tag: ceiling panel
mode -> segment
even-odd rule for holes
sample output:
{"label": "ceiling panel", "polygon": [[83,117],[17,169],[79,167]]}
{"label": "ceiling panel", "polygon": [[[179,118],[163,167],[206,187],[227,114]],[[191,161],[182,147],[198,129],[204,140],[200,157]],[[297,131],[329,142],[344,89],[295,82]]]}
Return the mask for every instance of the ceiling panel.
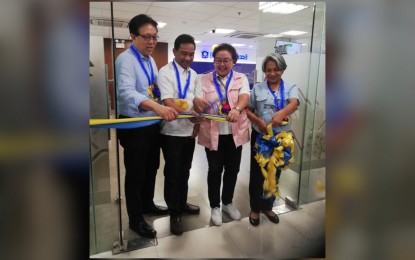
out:
{"label": "ceiling panel", "polygon": [[155,7],[166,8],[171,9],[182,10],[186,10],[194,3],[192,2],[153,2],[152,6]]}
{"label": "ceiling panel", "polygon": [[147,11],[150,7],[149,5],[144,5],[136,3],[120,2],[113,2],[114,10],[123,11],[134,12],[137,14],[135,15],[142,13],[146,13]]}
{"label": "ceiling panel", "polygon": [[259,2],[240,2],[236,3],[233,7],[242,8],[240,9],[245,9],[253,11],[258,11],[259,6]]}
{"label": "ceiling panel", "polygon": [[199,3],[193,3],[193,4],[188,11],[201,13],[212,14],[216,14],[224,10],[223,6],[217,5],[217,3],[210,3],[203,2]]}
{"label": "ceiling panel", "polygon": [[[301,40],[309,39],[311,35],[312,17],[312,7],[296,13],[287,15],[265,13],[261,13],[258,9],[258,2],[189,2],[114,2],[114,18],[128,21],[133,17],[141,13],[145,13],[149,15],[158,22],[166,22],[167,26],[159,30],[160,41],[168,42],[172,43],[179,34],[188,33],[192,35],[198,40],[211,43],[238,41],[242,43],[256,45],[258,41],[267,40],[263,38],[243,39],[234,39],[221,34],[210,34],[209,31],[216,28],[225,28],[250,33],[260,33],[264,34],[273,33],[278,33],[290,30],[296,30],[307,31],[309,34],[292,37]],[[110,6],[109,2],[90,2],[90,17],[99,17],[110,18]],[[111,31],[109,27],[100,27],[91,25],[90,33],[106,37],[110,37]],[[115,28],[115,36],[119,38],[129,38],[128,28]],[[315,16],[320,17],[324,16],[324,11],[319,11]],[[304,5],[311,5],[311,2],[305,2]]]}

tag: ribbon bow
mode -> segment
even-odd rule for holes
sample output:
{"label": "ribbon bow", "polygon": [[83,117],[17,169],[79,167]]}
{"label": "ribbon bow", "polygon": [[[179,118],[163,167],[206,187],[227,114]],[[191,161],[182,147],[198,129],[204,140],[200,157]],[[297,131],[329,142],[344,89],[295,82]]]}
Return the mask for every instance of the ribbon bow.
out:
{"label": "ribbon bow", "polygon": [[290,164],[294,162],[294,141],[291,133],[283,131],[281,132],[274,131],[271,123],[267,127],[267,134],[258,135],[256,141],[254,148],[256,152],[255,158],[261,168],[261,171],[264,177],[264,182],[263,186],[265,199],[266,198],[279,195],[278,191],[279,181],[276,177],[276,173],[277,169],[284,170],[288,169]]}

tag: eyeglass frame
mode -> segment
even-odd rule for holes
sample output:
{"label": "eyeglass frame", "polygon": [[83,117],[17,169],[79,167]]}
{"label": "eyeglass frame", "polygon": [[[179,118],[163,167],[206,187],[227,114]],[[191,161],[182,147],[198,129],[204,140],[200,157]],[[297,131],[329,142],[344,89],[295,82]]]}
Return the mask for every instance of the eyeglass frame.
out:
{"label": "eyeglass frame", "polygon": [[146,42],[150,42],[152,39],[154,42],[158,41],[159,37],[158,35],[154,36],[146,36],[139,33],[138,32],[136,36],[141,36]]}
{"label": "eyeglass frame", "polygon": [[232,64],[230,63],[234,61],[231,59],[228,60],[224,59],[219,61],[217,60],[212,61],[215,63],[213,64],[221,65],[223,63],[225,65],[227,65]]}

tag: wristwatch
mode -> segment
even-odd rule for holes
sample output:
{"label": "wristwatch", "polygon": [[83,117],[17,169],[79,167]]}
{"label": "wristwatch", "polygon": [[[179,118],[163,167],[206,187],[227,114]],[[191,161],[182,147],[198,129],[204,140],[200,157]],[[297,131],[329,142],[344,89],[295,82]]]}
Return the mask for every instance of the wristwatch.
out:
{"label": "wristwatch", "polygon": [[238,106],[236,106],[235,109],[239,111],[241,114],[242,110],[239,106]]}

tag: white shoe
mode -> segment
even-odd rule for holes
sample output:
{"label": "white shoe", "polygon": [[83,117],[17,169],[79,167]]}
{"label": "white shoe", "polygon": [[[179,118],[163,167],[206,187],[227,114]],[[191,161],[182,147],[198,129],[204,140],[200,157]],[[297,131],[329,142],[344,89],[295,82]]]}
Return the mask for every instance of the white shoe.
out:
{"label": "white shoe", "polygon": [[231,204],[226,205],[222,205],[222,210],[228,214],[232,219],[237,220],[241,219],[241,215],[239,211],[230,203]]}
{"label": "white shoe", "polygon": [[219,207],[216,207],[211,209],[211,219],[214,225],[219,226],[222,224],[222,215],[221,211]]}

